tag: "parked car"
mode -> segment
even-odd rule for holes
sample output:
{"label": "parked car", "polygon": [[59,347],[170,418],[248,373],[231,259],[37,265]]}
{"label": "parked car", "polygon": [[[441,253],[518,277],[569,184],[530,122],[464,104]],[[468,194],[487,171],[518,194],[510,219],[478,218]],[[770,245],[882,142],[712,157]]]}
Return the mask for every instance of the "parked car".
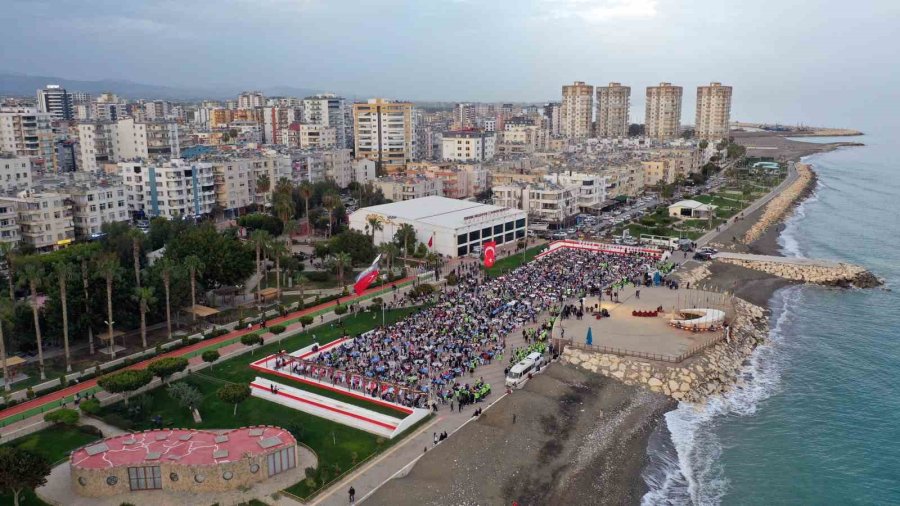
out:
{"label": "parked car", "polygon": [[707,261],[711,260],[712,256],[711,254],[700,252],[696,252],[693,256],[694,261],[695,260],[702,261]]}

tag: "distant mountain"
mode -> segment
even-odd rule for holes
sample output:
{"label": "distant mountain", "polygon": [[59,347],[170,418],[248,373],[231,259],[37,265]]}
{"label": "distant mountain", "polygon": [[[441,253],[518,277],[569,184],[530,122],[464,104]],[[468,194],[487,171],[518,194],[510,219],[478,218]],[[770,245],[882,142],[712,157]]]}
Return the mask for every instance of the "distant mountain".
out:
{"label": "distant mountain", "polygon": [[[37,90],[49,84],[57,84],[70,91],[79,91],[96,94],[108,91],[129,99],[158,99],[190,101],[204,99],[217,100],[235,98],[243,90],[236,88],[195,88],[177,87],[140,83],[124,80],[115,80],[109,79],[93,81],[75,80],[58,77],[29,75],[20,73],[0,71],[0,95],[26,96],[33,97]],[[323,92],[322,90],[284,86],[258,87],[266,96],[288,96],[303,97]],[[353,94],[346,97],[353,98]]]}

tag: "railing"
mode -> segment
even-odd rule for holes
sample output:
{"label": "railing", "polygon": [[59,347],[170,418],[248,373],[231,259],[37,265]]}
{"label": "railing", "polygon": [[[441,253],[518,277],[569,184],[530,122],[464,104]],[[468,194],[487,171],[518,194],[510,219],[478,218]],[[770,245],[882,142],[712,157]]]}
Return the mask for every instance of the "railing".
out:
{"label": "railing", "polygon": [[713,345],[719,343],[726,336],[727,328],[722,332],[710,337],[701,343],[696,344],[684,352],[678,355],[659,354],[606,346],[598,345],[590,345],[583,343],[576,343],[572,339],[564,340],[565,346],[569,346],[579,349],[587,351],[617,355],[617,356],[643,358],[644,359],[672,363],[680,363]]}

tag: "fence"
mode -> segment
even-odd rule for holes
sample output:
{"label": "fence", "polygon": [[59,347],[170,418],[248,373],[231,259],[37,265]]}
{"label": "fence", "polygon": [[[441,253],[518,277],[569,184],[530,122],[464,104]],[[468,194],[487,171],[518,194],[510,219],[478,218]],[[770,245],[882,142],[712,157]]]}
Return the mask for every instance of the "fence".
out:
{"label": "fence", "polygon": [[660,354],[651,353],[621,348],[598,345],[588,345],[584,343],[576,343],[572,339],[562,340],[564,345],[587,351],[610,354],[626,357],[633,357],[656,361],[672,363],[679,363],[689,358],[713,345],[717,344],[725,337],[728,330],[724,329],[723,331],[708,338],[701,343],[696,344],[683,353],[678,355]]}

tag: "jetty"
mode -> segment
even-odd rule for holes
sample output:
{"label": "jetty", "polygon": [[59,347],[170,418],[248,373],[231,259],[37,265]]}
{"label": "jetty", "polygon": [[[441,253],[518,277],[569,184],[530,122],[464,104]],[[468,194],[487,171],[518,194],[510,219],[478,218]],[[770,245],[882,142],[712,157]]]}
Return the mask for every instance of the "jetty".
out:
{"label": "jetty", "polygon": [[863,267],[853,264],[816,259],[786,257],[728,252],[720,252],[713,256],[714,260],[768,273],[786,279],[799,282],[818,284],[827,286],[869,288],[879,286],[883,283],[873,274]]}

